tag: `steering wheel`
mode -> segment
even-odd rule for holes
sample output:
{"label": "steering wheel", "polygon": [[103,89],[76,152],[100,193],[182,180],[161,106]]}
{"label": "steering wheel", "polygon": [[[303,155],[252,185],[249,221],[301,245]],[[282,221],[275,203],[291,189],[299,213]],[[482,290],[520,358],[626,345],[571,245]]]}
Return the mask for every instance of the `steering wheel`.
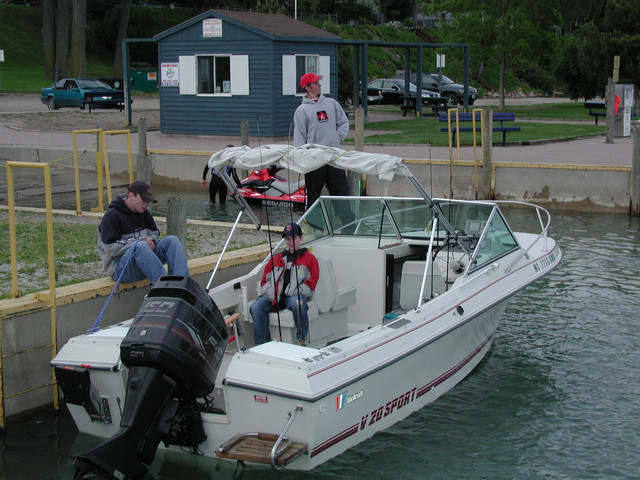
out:
{"label": "steering wheel", "polygon": [[446,247],[449,248],[453,248],[457,246],[457,242],[455,237],[447,236],[447,237],[444,243],[436,248],[433,253],[432,258],[432,260],[435,260],[439,252]]}

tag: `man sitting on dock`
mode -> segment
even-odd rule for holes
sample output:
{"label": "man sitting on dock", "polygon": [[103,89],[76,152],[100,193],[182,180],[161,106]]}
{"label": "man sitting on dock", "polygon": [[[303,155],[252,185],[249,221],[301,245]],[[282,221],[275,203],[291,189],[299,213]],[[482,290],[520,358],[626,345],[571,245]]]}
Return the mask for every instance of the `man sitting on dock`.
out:
{"label": "man sitting on dock", "polygon": [[296,327],[296,336],[300,345],[304,346],[308,345],[308,329],[309,329],[307,300],[312,296],[319,278],[319,265],[316,257],[305,248],[299,248],[303,237],[301,227],[295,223],[289,223],[284,228],[282,235],[285,239],[287,247],[281,254],[273,255],[266,265],[262,276],[261,287],[262,293],[250,307],[254,328],[254,338],[256,345],[271,341],[269,326],[269,312],[287,308],[292,311]]}
{"label": "man sitting on dock", "polygon": [[147,278],[154,284],[162,276],[166,274],[163,264],[167,262],[170,275],[189,276],[187,264],[180,241],[176,236],[170,235],[160,241],[158,228],[148,208],[149,203],[158,201],[152,195],[149,184],[139,179],[129,184],[127,196],[119,196],[112,201],[98,228],[98,252],[102,260],[105,273],[112,276],[114,280],[128,283]]}

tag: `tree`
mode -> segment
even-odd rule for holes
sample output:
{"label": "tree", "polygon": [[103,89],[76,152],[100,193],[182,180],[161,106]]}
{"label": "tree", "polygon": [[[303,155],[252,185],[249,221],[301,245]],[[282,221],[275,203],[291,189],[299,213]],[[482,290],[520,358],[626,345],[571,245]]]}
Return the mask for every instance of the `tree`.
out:
{"label": "tree", "polygon": [[[535,64],[542,55],[551,56],[555,47],[553,40],[554,36],[548,26],[535,16],[535,3],[531,0],[486,0],[482,2],[471,0],[441,0],[426,5],[425,10],[439,15],[444,19],[448,15],[453,15],[454,23],[444,23],[443,32],[448,40],[457,43],[468,43],[470,47],[471,67],[472,71],[482,71],[489,83],[497,83],[500,97],[500,108],[504,109],[505,99],[505,92],[508,76],[514,66],[521,65],[527,62]],[[546,0],[546,6],[553,6],[557,0]],[[546,45],[546,52],[536,47],[541,43]],[[546,15],[550,18],[555,19],[554,15]]]}
{"label": "tree", "polygon": [[83,77],[86,75],[86,31],[87,27],[86,18],[86,0],[73,0],[73,23],[71,44],[72,58],[72,76]]}
{"label": "tree", "polygon": [[62,78],[67,76],[69,43],[69,0],[58,0],[56,19],[55,66],[54,78]]}
{"label": "tree", "polygon": [[570,34],[563,37],[562,46],[555,58],[555,72],[558,78],[564,81],[572,98],[591,98],[597,95],[604,95],[608,77],[612,77],[614,56],[620,55],[619,82],[637,84],[640,78],[640,52],[637,47],[640,42],[640,35],[637,31],[637,26],[640,19],[640,3],[628,0],[593,1],[592,8],[600,14],[594,16],[594,20],[576,24]]}
{"label": "tree", "polygon": [[55,20],[56,22],[55,11],[56,4],[55,0],[43,0],[43,21],[42,34],[44,62],[45,77],[52,80],[54,79],[55,55]]}
{"label": "tree", "polygon": [[123,75],[122,66],[122,50],[123,40],[126,38],[130,14],[132,2],[132,0],[122,0],[122,4],[117,38],[115,48],[113,68],[113,77],[120,77]]}

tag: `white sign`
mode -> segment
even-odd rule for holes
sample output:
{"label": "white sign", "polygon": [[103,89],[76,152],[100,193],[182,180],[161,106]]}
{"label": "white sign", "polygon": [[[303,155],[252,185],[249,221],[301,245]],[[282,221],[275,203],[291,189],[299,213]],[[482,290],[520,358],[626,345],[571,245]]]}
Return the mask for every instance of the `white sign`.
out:
{"label": "white sign", "polygon": [[179,74],[179,63],[162,63],[161,66],[161,86],[166,87],[179,87],[180,83]]}
{"label": "white sign", "polygon": [[4,62],[5,61],[4,58],[4,50],[0,49],[0,62]]}
{"label": "white sign", "polygon": [[445,68],[445,54],[436,54],[436,68]]}
{"label": "white sign", "polygon": [[203,38],[222,37],[222,20],[214,18],[203,19]]}

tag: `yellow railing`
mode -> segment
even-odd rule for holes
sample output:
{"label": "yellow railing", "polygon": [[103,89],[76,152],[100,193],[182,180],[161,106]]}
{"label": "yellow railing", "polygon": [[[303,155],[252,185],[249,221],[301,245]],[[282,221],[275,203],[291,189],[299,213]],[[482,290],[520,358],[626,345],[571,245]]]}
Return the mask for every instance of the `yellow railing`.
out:
{"label": "yellow railing", "polygon": [[[11,275],[12,285],[10,295],[11,299],[20,297],[18,285],[18,262],[16,232],[14,173],[14,168],[33,168],[42,169],[44,173],[47,243],[49,289],[48,293],[42,292],[35,294],[36,300],[48,302],[50,311],[51,344],[43,346],[51,348],[51,359],[57,354],[57,333],[55,275],[53,218],[52,205],[51,171],[49,163],[16,162],[10,161],[6,163],[7,173],[7,187],[9,222],[9,236],[11,267]],[[5,357],[2,353],[0,363],[0,428],[4,428],[4,399],[33,391],[32,389],[5,397],[4,393],[3,366]],[[52,369],[52,382],[36,387],[41,388],[53,386],[53,404],[56,411],[59,407],[57,385],[55,375]],[[0,353],[2,348],[1,336],[2,332],[0,327]]]}
{"label": "yellow railing", "polygon": [[130,130],[114,130],[104,131],[100,129],[89,129],[85,130],[72,130],[75,184],[76,194],[76,214],[82,213],[80,191],[79,169],[77,140],[77,136],[81,134],[93,134],[97,135],[96,161],[96,169],[98,189],[98,207],[90,210],[101,213],[104,212],[104,201],[103,172],[106,179],[107,187],[107,195],[108,203],[112,201],[111,184],[111,177],[106,137],[108,135],[112,135],[127,134],[128,167],[130,184],[134,180],[133,163],[132,158]]}
{"label": "yellow railing", "polygon": [[[458,108],[452,108],[447,111],[448,140],[449,150],[450,182],[450,194],[453,199],[454,185],[454,177],[459,175],[455,175],[453,171],[454,163],[461,163],[461,157],[460,124],[459,115],[460,113]],[[478,166],[480,162],[477,152],[477,127],[476,114],[479,114],[480,120],[480,142],[481,148],[484,148],[484,122],[481,108],[472,109],[471,115],[473,142],[473,158],[474,174],[475,196],[477,200],[479,187],[478,170]],[[455,117],[455,146],[457,154],[456,160],[454,161],[453,151],[454,145],[453,138],[454,140],[452,125],[452,117]]]}

